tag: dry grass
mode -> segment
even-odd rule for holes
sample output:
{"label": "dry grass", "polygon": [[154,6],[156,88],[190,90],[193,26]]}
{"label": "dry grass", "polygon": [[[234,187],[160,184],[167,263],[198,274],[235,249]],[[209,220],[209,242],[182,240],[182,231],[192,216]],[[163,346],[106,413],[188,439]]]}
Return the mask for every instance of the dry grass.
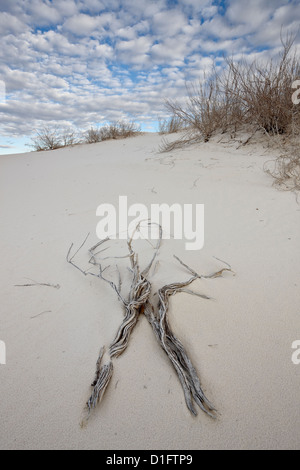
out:
{"label": "dry grass", "polygon": [[297,192],[300,191],[300,144],[299,139],[294,139],[287,144],[285,144],[285,148],[283,148],[283,151],[275,161],[267,162],[264,167],[265,171],[273,177],[274,183],[273,183],[278,189],[286,191],[293,191]]}
{"label": "dry grass", "polygon": [[159,147],[159,151],[160,153],[169,152],[178,149],[183,148],[186,146],[201,142],[202,140],[200,136],[191,129],[187,129],[181,136],[181,137],[175,140],[170,142],[166,137],[163,137],[161,143]]}

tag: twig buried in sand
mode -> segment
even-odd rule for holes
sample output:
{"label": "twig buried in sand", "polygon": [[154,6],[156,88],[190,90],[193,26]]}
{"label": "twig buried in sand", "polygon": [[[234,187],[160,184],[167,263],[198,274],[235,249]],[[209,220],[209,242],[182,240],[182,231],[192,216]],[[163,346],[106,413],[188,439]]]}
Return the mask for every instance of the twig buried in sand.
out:
{"label": "twig buried in sand", "polygon": [[[200,275],[183,262],[177,256],[173,256],[192,276],[187,281],[165,285],[153,295],[158,295],[158,303],[155,308],[150,299],[152,285],[147,277],[158,255],[162,240],[162,229],[159,225],[159,237],[153,257],[147,267],[141,272],[137,254],[132,247],[134,233],[127,243],[129,255],[132,281],[128,297],[125,301],[121,293],[122,281],[120,271],[118,270],[119,281],[118,286],[103,275],[109,266],[103,267],[97,259],[95,251],[100,245],[110,240],[108,238],[100,242],[89,250],[90,258],[89,262],[99,270],[98,274],[83,270],[74,263],[74,258],[78,251],[71,257],[72,244],[67,255],[67,261],[85,275],[94,275],[110,285],[124,306],[125,314],[124,318],[113,341],[108,348],[109,361],[102,365],[105,349],[101,348],[96,367],[95,379],[92,385],[93,391],[87,403],[87,421],[91,412],[101,400],[113,374],[113,360],[122,354],[128,345],[131,334],[138,321],[140,314],[144,314],[151,326],[158,342],[168,357],[176,371],[183,390],[187,407],[193,415],[197,415],[195,404],[208,415],[214,418],[216,417],[216,410],[206,397],[201,387],[200,381],[195,368],[191,362],[182,344],[173,333],[170,326],[168,316],[170,297],[182,292],[198,296],[209,301],[208,296],[191,291],[188,287],[198,279],[212,279],[222,276],[223,272],[231,271],[231,267],[226,263],[228,267],[222,269],[207,276]],[[86,243],[86,238],[80,249]]]}
{"label": "twig buried in sand", "polygon": [[38,314],[34,316],[29,317],[32,319],[34,319],[38,317],[47,313],[52,313],[52,311],[48,310],[50,311],[45,311]]}
{"label": "twig buried in sand", "polygon": [[56,289],[60,289],[60,285],[59,284],[41,283],[38,282],[30,279],[28,279],[32,281],[32,283],[30,283],[19,285],[14,285],[14,287],[27,287],[44,286],[54,288]]}

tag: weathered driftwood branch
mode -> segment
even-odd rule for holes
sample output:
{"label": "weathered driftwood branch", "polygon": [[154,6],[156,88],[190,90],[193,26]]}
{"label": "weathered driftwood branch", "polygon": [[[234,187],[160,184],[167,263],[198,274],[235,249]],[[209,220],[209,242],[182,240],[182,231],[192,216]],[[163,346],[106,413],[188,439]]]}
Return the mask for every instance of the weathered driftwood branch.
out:
{"label": "weathered driftwood branch", "polygon": [[210,300],[208,296],[196,293],[186,288],[198,279],[212,279],[221,276],[224,271],[231,271],[231,267],[224,268],[207,276],[200,275],[174,255],[175,259],[193,275],[185,282],[169,284],[164,286],[158,290],[158,304],[156,309],[150,301],[151,289],[151,284],[147,277],[157,257],[162,240],[162,228],[159,226],[159,237],[152,260],[142,272],[138,260],[138,256],[132,248],[134,233],[127,243],[129,253],[125,256],[115,258],[130,258],[132,281],[127,301],[121,295],[122,281],[119,269],[118,270],[119,279],[118,286],[103,275],[108,266],[103,268],[96,256],[106,250],[95,251],[110,238],[108,238],[99,242],[89,250],[90,258],[89,263],[100,270],[98,274],[88,271],[84,271],[74,263],[74,258],[85,243],[87,238],[77,251],[71,257],[72,244],[67,255],[67,261],[85,275],[93,275],[108,283],[124,306],[125,315],[116,335],[108,350],[110,358],[107,364],[101,365],[105,350],[101,349],[97,363],[95,379],[92,385],[93,389],[92,394],[87,403],[88,415],[95,408],[102,398],[113,374],[113,359],[121,355],[127,348],[131,334],[138,320],[140,314],[144,314],[151,326],[160,345],[167,355],[177,374],[183,390],[187,406],[193,415],[197,415],[195,404],[211,417],[215,417],[215,409],[206,397],[201,387],[200,381],[195,368],[189,358],[181,342],[176,338],[171,329],[168,318],[169,304],[169,298],[177,293],[184,292]]}

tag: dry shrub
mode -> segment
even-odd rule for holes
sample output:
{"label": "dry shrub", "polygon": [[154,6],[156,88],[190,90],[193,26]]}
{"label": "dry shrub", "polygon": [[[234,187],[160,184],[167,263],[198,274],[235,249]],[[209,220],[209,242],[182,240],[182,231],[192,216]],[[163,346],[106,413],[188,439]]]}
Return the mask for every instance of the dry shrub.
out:
{"label": "dry shrub", "polygon": [[100,142],[102,140],[101,138],[100,131],[99,129],[95,129],[92,127],[86,132],[85,139],[85,143],[89,144],[96,143]]}
{"label": "dry shrub", "polygon": [[60,130],[57,126],[51,128],[45,125],[41,130],[37,131],[35,136],[31,138],[32,143],[29,145],[36,151],[40,151],[55,150],[64,147],[78,144],[79,140],[75,131],[72,128]]}
{"label": "dry shrub", "polygon": [[185,129],[186,128],[185,124],[180,118],[180,117],[174,115],[169,118],[163,120],[159,119],[158,124],[159,122],[159,133],[162,134],[168,134],[177,133]]}
{"label": "dry shrub", "polygon": [[131,121],[132,122],[123,121],[119,121],[113,126],[115,126],[117,130],[117,134],[116,138],[120,137],[121,138],[126,138],[134,136],[139,133],[141,132],[141,128],[135,122]]}
{"label": "dry shrub", "polygon": [[262,64],[255,60],[249,64],[244,60],[236,63],[231,59],[227,59],[228,72],[234,78],[234,88],[227,91],[235,98],[243,117],[243,122],[254,125],[262,129],[267,133],[272,135],[285,134],[291,132],[291,127],[295,112],[299,115],[299,111],[294,108],[292,100],[292,84],[294,80],[299,74],[299,62],[295,54],[292,53],[292,48],[295,38],[289,34],[284,41],[281,35],[282,51],[278,59],[271,59],[267,64]]}
{"label": "dry shrub", "polygon": [[222,112],[222,107],[219,100],[219,90],[218,83],[214,77],[207,82],[201,82],[197,85],[191,85],[187,86],[188,98],[185,106],[181,105],[178,101],[166,101],[166,107],[172,115],[171,120],[176,121],[184,127],[195,131],[206,141],[208,141],[218,126],[220,121],[220,116]]}
{"label": "dry shrub", "polygon": [[62,132],[61,137],[62,145],[63,147],[76,145],[80,143],[80,140],[75,130],[74,130],[70,128]]}
{"label": "dry shrub", "polygon": [[[169,151],[199,141],[208,142],[214,134],[242,130],[246,127],[252,135],[258,130],[262,130],[269,136],[284,136],[290,141],[299,135],[300,123],[300,104],[293,103],[292,98],[293,92],[292,85],[300,76],[300,66],[299,59],[293,47],[296,36],[287,33],[285,39],[281,33],[282,50],[279,56],[263,63],[256,60],[249,62],[244,59],[236,62],[231,58],[227,58],[222,72],[217,73],[215,69],[209,78],[195,85],[187,85],[187,99],[184,105],[177,101],[166,101],[166,107],[171,115],[171,119],[179,120],[189,131],[177,141],[169,143],[165,138],[161,146],[160,151]],[[300,184],[299,169],[299,153],[297,145],[291,146],[290,144],[285,146],[284,154],[276,161],[276,169],[268,170],[277,183],[286,181],[288,187],[299,188]]]}
{"label": "dry shrub", "polygon": [[244,59],[237,62],[230,58],[226,59],[225,69],[218,74],[215,69],[210,77],[195,85],[187,85],[187,102],[183,105],[176,101],[166,101],[166,107],[171,114],[171,119],[176,119],[184,125],[196,131],[205,142],[209,141],[213,134],[217,132],[225,132],[230,128],[236,129],[246,124],[253,127],[262,129],[269,134],[285,134],[292,131],[293,123],[299,123],[299,106],[296,110],[292,100],[292,83],[300,74],[300,66],[296,54],[291,53],[295,38],[288,34],[284,40],[281,35],[282,51],[278,59],[271,59],[266,65],[255,60],[250,63]]}
{"label": "dry shrub", "polygon": [[140,129],[134,122],[118,121],[96,129],[92,128],[87,131],[85,138],[85,143],[97,143],[102,141],[121,138],[125,138],[133,136],[140,132]]}
{"label": "dry shrub", "polygon": [[39,131],[37,131],[35,136],[31,139],[32,141],[31,147],[36,151],[54,150],[62,147],[62,141],[57,128],[51,129],[45,126]]}
{"label": "dry shrub", "polygon": [[92,127],[79,138],[77,132],[72,128],[60,130],[58,126],[52,128],[45,126],[41,130],[37,131],[35,136],[31,139],[33,144],[29,145],[36,151],[53,150],[68,146],[76,145],[80,143],[87,143],[89,144],[96,143],[111,139],[124,138],[133,136],[140,132],[140,128],[133,122],[120,121],[98,128],[94,128]]}
{"label": "dry shrub", "polygon": [[299,141],[292,142],[294,143],[289,143],[288,146],[282,154],[274,161],[266,163],[264,168],[266,172],[272,176],[274,180],[274,184],[277,188],[281,190],[300,191],[300,154]]}

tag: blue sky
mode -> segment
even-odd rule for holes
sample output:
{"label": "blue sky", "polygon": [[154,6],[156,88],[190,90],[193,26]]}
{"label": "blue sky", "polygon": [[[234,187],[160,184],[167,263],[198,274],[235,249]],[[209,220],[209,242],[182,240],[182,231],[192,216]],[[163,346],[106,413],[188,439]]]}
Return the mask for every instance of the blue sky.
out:
{"label": "blue sky", "polygon": [[263,59],[280,50],[280,28],[297,31],[300,24],[300,1],[290,0],[129,0],[0,0],[0,154],[26,151],[25,143],[29,141],[35,130],[45,125],[56,125],[62,128],[76,127],[83,130],[93,125],[121,119],[133,119],[142,125],[142,129],[152,131],[157,129],[157,117],[165,117],[164,99],[185,97],[185,81],[197,81],[208,71],[216,58],[221,65],[224,55],[231,55],[238,60],[242,55],[251,58],[259,56]]}

